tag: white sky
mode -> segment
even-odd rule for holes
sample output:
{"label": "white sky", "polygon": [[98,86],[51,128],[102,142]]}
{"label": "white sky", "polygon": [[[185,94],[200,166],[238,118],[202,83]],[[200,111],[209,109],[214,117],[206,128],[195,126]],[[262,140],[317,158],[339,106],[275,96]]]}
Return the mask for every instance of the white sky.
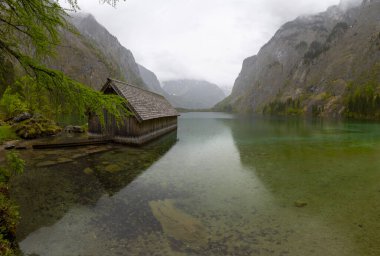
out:
{"label": "white sky", "polygon": [[132,51],[137,62],[154,71],[160,80],[179,79],[183,78],[208,80],[224,87],[232,87],[235,79],[239,73],[244,59],[257,53],[261,46],[267,42],[284,22],[294,19],[299,15],[315,13],[326,10],[330,5],[338,4],[340,0],[132,0],[120,1],[116,8],[106,5],[99,4],[99,0],[78,0],[82,12],[92,13],[99,22],[118,38],[121,44]]}

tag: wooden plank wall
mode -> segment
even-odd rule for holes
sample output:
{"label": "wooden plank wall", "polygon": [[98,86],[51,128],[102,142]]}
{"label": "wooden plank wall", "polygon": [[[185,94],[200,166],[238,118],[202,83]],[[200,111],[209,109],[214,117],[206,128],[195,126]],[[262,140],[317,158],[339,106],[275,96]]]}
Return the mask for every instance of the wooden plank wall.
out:
{"label": "wooden plank wall", "polygon": [[90,115],[88,123],[90,133],[108,135],[114,136],[133,137],[137,137],[151,133],[155,131],[158,131],[164,128],[172,126],[177,124],[177,117],[166,117],[144,121],[140,123],[137,121],[135,117],[129,117],[117,123],[114,116],[104,113],[105,117],[105,125],[103,128],[98,117],[94,115]]}
{"label": "wooden plank wall", "polygon": [[133,117],[130,117],[125,120],[117,127],[116,123],[115,135],[122,136],[130,136],[135,137],[150,133],[161,129],[167,127],[177,124],[177,117],[168,117],[144,121],[140,123]]}

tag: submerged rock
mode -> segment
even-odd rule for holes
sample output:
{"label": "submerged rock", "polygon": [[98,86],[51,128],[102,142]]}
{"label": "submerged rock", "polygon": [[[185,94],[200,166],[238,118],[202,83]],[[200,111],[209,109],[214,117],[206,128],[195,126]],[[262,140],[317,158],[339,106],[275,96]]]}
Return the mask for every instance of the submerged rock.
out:
{"label": "submerged rock", "polygon": [[4,144],[4,149],[8,150],[13,149],[16,147],[19,141],[17,140],[13,140],[15,141],[9,141]]}
{"label": "submerged rock", "polygon": [[86,153],[79,153],[72,155],[72,159],[76,159],[81,158],[88,156],[88,154]]}
{"label": "submerged rock", "polygon": [[58,162],[56,161],[46,160],[48,161],[43,161],[36,164],[36,167],[45,167],[52,166],[58,164]]}
{"label": "submerged rock", "polygon": [[110,150],[111,149],[113,148],[109,147],[97,147],[95,148],[90,148],[86,150],[86,153],[89,155],[100,153],[102,153]]}
{"label": "submerged rock", "polygon": [[6,144],[4,147],[4,149],[9,150],[16,148],[15,147],[15,145],[13,144]]}
{"label": "submerged rock", "polygon": [[298,200],[294,202],[294,206],[300,208],[307,206],[308,203],[302,200]]}
{"label": "submerged rock", "polygon": [[61,157],[56,160],[48,160],[40,162],[36,164],[36,167],[47,167],[56,165],[61,164],[73,162],[74,160],[70,158]]}
{"label": "submerged rock", "polygon": [[57,163],[61,163],[59,164],[64,163],[73,162],[73,159],[69,158],[62,157],[57,159]]}
{"label": "submerged rock", "polygon": [[160,223],[165,234],[175,240],[179,240],[188,246],[195,248],[201,248],[207,245],[209,236],[207,230],[199,220],[190,215],[175,207],[173,200],[167,200],[150,201],[149,205],[155,217]]}
{"label": "submerged rock", "polygon": [[82,171],[86,174],[88,174],[88,175],[93,173],[94,172],[93,169],[92,169],[88,167],[86,168]]}

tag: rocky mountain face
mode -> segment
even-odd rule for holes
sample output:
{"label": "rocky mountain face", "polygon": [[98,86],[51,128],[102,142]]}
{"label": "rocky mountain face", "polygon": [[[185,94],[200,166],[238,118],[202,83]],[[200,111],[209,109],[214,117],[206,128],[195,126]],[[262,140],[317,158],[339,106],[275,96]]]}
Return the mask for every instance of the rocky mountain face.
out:
{"label": "rocky mountain face", "polygon": [[67,20],[73,25],[75,32],[64,30],[61,31],[62,38],[61,43],[57,48],[57,55],[49,58],[45,62],[51,67],[60,70],[72,78],[85,84],[95,89],[100,89],[105,82],[108,76],[131,83],[143,88],[148,89],[140,75],[140,71],[138,66],[131,51],[122,46],[117,39],[106,30],[103,26],[98,23],[92,15],[86,14],[74,14]]}
{"label": "rocky mountain face", "polygon": [[143,81],[146,85],[149,91],[150,90],[151,91],[159,94],[166,97],[166,99],[169,95],[163,90],[159,81],[157,77],[154,73],[143,66],[138,64],[139,72],[141,77]]}
{"label": "rocky mountain face", "polygon": [[163,82],[163,89],[170,95],[169,100],[174,106],[178,108],[193,109],[206,109],[211,108],[217,103],[222,100],[225,96],[224,92],[216,85],[206,81],[192,80],[172,80]]}
{"label": "rocky mountain face", "polygon": [[216,109],[228,111],[266,113],[275,114],[308,114],[318,116],[343,116],[368,117],[380,114],[380,0],[367,0],[356,6],[351,2],[342,1],[340,5],[331,7],[327,11],[316,15],[300,17],[283,25],[269,42],[263,46],[257,55],[247,58],[243,63],[243,67],[234,85],[231,95],[217,105]]}

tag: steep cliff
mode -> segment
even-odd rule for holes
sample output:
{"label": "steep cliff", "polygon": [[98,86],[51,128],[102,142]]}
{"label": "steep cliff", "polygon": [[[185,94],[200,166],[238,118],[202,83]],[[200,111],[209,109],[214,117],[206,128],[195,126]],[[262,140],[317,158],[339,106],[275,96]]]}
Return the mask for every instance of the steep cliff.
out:
{"label": "steep cliff", "polygon": [[206,81],[192,80],[172,80],[163,82],[163,89],[170,95],[168,99],[175,107],[189,109],[206,109],[211,108],[218,102],[225,98],[225,94],[217,85],[210,83]]}
{"label": "steep cliff", "polygon": [[61,31],[62,38],[61,43],[57,48],[57,52],[56,56],[48,58],[45,62],[51,67],[60,70],[72,78],[96,89],[100,89],[105,82],[107,77],[112,77],[132,83],[143,88],[147,88],[140,75],[140,71],[132,53],[118,42],[116,37],[110,34],[103,26],[98,23],[92,15],[86,14],[73,14],[68,20],[74,27],[74,32],[66,30]]}
{"label": "steep cliff", "polygon": [[[242,69],[236,81],[231,95],[223,101],[217,105],[217,109],[226,111],[269,113],[276,114],[310,114],[318,116],[350,116],[363,117],[375,115],[380,116],[380,0],[365,1],[355,8],[343,1],[339,6],[330,7],[327,11],[316,15],[300,17],[283,25],[269,42],[263,46],[257,55],[248,58],[244,61]],[[379,105],[375,112],[376,104]],[[361,107],[355,105],[366,105]]]}

